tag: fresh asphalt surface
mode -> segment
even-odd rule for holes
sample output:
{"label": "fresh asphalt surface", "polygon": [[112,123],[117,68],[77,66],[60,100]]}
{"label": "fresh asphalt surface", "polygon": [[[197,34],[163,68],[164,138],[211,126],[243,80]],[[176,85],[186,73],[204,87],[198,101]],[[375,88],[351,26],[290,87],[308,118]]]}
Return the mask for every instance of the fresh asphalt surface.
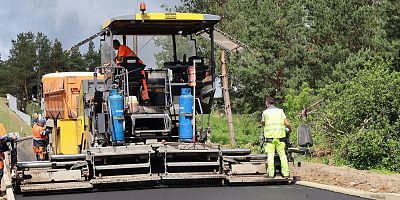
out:
{"label": "fresh asphalt surface", "polygon": [[270,185],[268,186],[237,186],[231,187],[227,186],[215,187],[168,188],[155,188],[151,189],[129,190],[116,191],[80,193],[32,196],[16,196],[16,200],[51,200],[55,199],[60,200],[70,200],[74,199],[85,200],[107,200],[130,199],[155,200],[220,200],[360,200],[365,198],[355,197],[338,193],[296,185],[282,185],[274,186]]}
{"label": "fresh asphalt surface", "polygon": [[[159,188],[123,190],[85,192],[81,192],[58,194],[34,195],[17,195],[16,200],[71,200],[75,199],[84,200],[112,200],[127,199],[156,200],[241,200],[360,200],[365,198],[356,197],[308,187],[293,184],[291,185],[278,185],[256,186],[237,186],[231,187],[227,186],[205,187],[181,187]],[[24,161],[35,160],[31,139],[18,144],[18,161]]]}

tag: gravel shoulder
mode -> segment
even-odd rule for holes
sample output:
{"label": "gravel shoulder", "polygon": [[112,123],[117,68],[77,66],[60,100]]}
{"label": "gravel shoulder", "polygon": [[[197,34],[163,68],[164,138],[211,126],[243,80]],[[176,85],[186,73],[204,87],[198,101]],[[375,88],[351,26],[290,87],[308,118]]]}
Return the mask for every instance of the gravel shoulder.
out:
{"label": "gravel shoulder", "polygon": [[341,167],[321,164],[320,163],[302,162],[301,167],[297,167],[291,166],[292,175],[301,177],[301,180],[342,187],[347,188],[355,189],[377,193],[396,193],[400,194],[400,174],[383,174],[375,172],[364,170],[357,170],[352,168],[340,166]]}

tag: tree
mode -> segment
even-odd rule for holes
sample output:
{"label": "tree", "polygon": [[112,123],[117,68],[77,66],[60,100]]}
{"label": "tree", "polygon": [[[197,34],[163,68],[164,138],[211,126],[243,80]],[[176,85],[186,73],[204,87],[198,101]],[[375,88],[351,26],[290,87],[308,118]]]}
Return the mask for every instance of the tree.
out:
{"label": "tree", "polygon": [[[378,4],[372,4],[372,1],[366,0],[348,0],[330,1],[308,0],[305,4],[310,16],[310,38],[305,63],[311,69],[313,80],[312,87],[321,87],[330,81],[339,81],[349,73],[349,69],[338,68],[336,65],[342,62],[345,62],[348,57],[355,55],[363,51],[368,51],[373,54],[378,54],[388,58],[393,57],[392,47],[391,43],[387,40],[384,29],[385,19],[381,14],[382,5]],[[354,72],[360,69],[358,65],[358,68],[350,69]]]}
{"label": "tree", "polygon": [[74,48],[69,51],[67,51],[65,52],[68,57],[68,59],[65,64],[67,71],[85,71],[85,69],[83,59],[81,54],[79,50],[80,49]]}
{"label": "tree", "polygon": [[6,62],[2,60],[1,61],[1,56],[0,58],[0,85],[1,83],[2,87],[0,87],[0,94],[1,96],[5,96],[10,90],[10,84],[8,83],[9,79],[8,80],[9,74],[9,72],[6,66]]}
{"label": "tree", "polygon": [[50,54],[50,62],[53,69],[52,73],[53,72],[58,71],[62,71],[66,70],[65,68],[66,60],[66,56],[64,51],[63,51],[61,42],[57,39],[55,39]]}
{"label": "tree", "polygon": [[17,39],[12,41],[12,46],[10,50],[10,55],[8,60],[6,69],[9,73],[8,80],[13,89],[9,92],[14,95],[21,101],[20,107],[23,111],[26,107],[27,103],[31,98],[32,93],[31,89],[35,84],[37,78],[37,74],[34,70],[34,66],[36,66],[36,53],[35,36],[31,31],[27,33],[21,33],[17,35]]}
{"label": "tree", "polygon": [[[171,62],[174,60],[173,53],[173,46],[172,37],[159,36],[154,38],[155,46],[160,47],[163,49],[159,52],[155,53],[154,56],[156,61],[156,65],[160,68],[164,68],[164,62]],[[183,61],[184,54],[186,56],[186,60],[187,62],[189,57],[194,56],[195,52],[195,47],[194,43],[190,38],[190,36],[177,36],[176,39],[176,49],[177,59],[181,61]],[[197,45],[199,48],[199,40],[197,40]]]}
{"label": "tree", "polygon": [[[233,101],[237,108],[246,112],[252,112],[261,108],[263,99],[271,91],[277,91],[277,97],[285,97],[286,90],[290,88],[298,90],[303,82],[307,82],[311,88],[319,88],[332,81],[339,81],[348,74],[353,74],[360,70],[361,65],[349,72],[349,68],[340,68],[335,65],[345,62],[348,57],[355,56],[362,52],[368,52],[381,55],[385,58],[392,58],[397,51],[393,43],[387,37],[384,24],[388,25],[385,13],[385,5],[400,5],[395,1],[390,0],[375,2],[368,0],[340,0],[336,1],[322,0],[253,1],[247,0],[240,1],[226,0],[214,1],[182,0],[182,5],[175,10],[215,14],[222,16],[222,20],[217,26],[224,31],[252,47],[257,53],[253,52],[231,56],[230,68],[231,80],[234,84],[232,92]],[[389,17],[392,21],[396,21],[397,17]],[[391,13],[397,13],[393,6]]]}
{"label": "tree", "polygon": [[385,0],[387,1],[382,1],[383,7],[384,7],[382,16],[384,14],[386,18],[387,16],[387,23],[385,23],[385,27],[387,34],[389,38],[399,40],[400,38],[400,32],[398,31],[398,27],[400,27],[400,2],[396,0]]}
{"label": "tree", "polygon": [[36,54],[37,61],[35,66],[37,66],[38,76],[40,77],[45,74],[53,71],[51,63],[50,55],[52,47],[51,41],[49,40],[47,36],[40,32],[37,34],[35,38]]}
{"label": "tree", "polygon": [[94,71],[95,68],[101,65],[101,58],[100,51],[95,52],[95,46],[93,42],[91,40],[88,45],[88,50],[86,54],[84,56],[84,66],[86,70],[90,71]]}
{"label": "tree", "polygon": [[356,73],[353,79],[345,82],[335,82],[327,86],[319,92],[326,100],[323,110],[323,114],[318,122],[323,129],[321,131],[329,141],[333,141],[333,146],[335,146],[337,155],[355,167],[361,169],[384,168],[396,171],[400,171],[400,157],[398,156],[400,152],[400,112],[400,78],[400,72],[393,71],[392,63],[385,61],[379,57],[367,59],[362,64],[364,68]]}
{"label": "tree", "polygon": [[[398,140],[398,118],[398,105],[399,97],[396,85],[400,63],[400,38],[398,29],[400,22],[400,2],[395,0],[372,1],[368,0],[290,0],[256,1],[244,0],[240,1],[228,0],[211,1],[189,0],[182,0],[182,5],[175,9],[181,11],[216,14],[223,18],[217,27],[252,47],[255,51],[233,54],[228,61],[230,66],[229,70],[234,110],[241,112],[253,112],[262,108],[264,96],[276,91],[278,97],[286,97],[284,105],[289,108],[291,117],[296,117],[303,107],[323,97],[327,98],[320,105],[319,112],[320,116],[313,118],[323,129],[312,127],[322,142],[336,141],[331,147],[339,150],[341,158],[348,160],[354,166],[365,169],[368,164],[376,167],[382,166],[392,170],[400,168],[394,163],[399,161],[399,156],[390,155],[386,152],[397,152],[400,147]],[[367,143],[371,137],[376,144]],[[359,145],[349,141],[359,141]],[[348,146],[340,146],[343,144],[355,144]],[[371,109],[372,104],[377,109]],[[351,157],[346,157],[347,152]]]}

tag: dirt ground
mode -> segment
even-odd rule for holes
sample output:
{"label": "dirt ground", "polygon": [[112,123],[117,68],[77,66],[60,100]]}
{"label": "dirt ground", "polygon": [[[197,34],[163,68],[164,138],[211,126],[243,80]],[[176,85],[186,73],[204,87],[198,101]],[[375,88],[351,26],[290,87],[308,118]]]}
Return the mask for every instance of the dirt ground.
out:
{"label": "dirt ground", "polygon": [[347,167],[340,167],[321,164],[318,163],[302,162],[300,167],[291,167],[292,175],[301,177],[301,180],[336,186],[361,190],[372,192],[395,193],[400,193],[400,174],[382,174],[380,173],[362,170],[358,170]]}

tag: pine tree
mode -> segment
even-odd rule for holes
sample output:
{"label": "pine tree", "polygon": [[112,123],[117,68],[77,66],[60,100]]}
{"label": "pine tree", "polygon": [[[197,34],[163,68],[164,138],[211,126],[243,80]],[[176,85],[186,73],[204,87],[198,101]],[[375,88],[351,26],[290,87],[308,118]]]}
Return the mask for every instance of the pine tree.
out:
{"label": "pine tree", "polygon": [[79,50],[74,48],[69,51],[65,52],[68,57],[68,58],[65,65],[66,67],[66,71],[84,71],[85,69],[84,63],[82,57],[82,55]]}
{"label": "pine tree", "polygon": [[94,71],[95,68],[101,65],[101,62],[100,51],[95,52],[95,46],[93,42],[91,40],[88,45],[88,51],[84,56],[84,62],[85,70],[90,71]]}
{"label": "pine tree", "polygon": [[50,60],[50,54],[52,45],[50,40],[49,40],[47,36],[40,32],[38,32],[35,38],[36,54],[37,61],[36,59],[36,64],[38,72],[38,75],[41,76],[45,74],[53,71],[52,68]]}
{"label": "pine tree", "polygon": [[65,68],[66,60],[66,56],[64,51],[63,51],[61,42],[57,39],[55,39],[50,54],[50,61],[53,71],[53,72],[58,71],[62,71],[66,70]]}
{"label": "pine tree", "polygon": [[34,71],[36,64],[36,53],[35,36],[31,31],[27,33],[21,33],[17,35],[17,39],[12,41],[12,47],[10,51],[10,55],[7,64],[7,71],[10,72],[8,78],[9,83],[13,89],[9,91],[9,92],[17,97],[21,102],[20,107],[23,111],[26,107],[27,103],[31,98],[32,91],[32,87],[36,84],[36,79],[38,79],[38,74]]}

